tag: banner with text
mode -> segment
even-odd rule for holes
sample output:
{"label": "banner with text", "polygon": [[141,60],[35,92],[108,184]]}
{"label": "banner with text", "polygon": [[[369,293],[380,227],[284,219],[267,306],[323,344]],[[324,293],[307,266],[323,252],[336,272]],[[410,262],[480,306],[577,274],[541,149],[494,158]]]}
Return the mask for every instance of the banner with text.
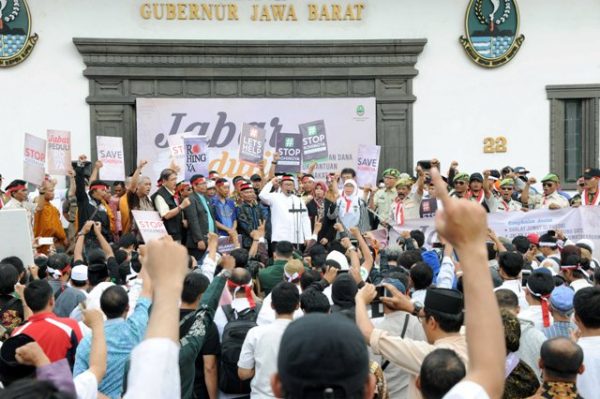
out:
{"label": "banner with text", "polygon": [[183,133],[174,135],[168,137],[168,142],[170,153],[172,163],[173,162],[179,167],[178,178],[177,180],[180,181],[185,179],[186,164],[186,153],[184,143],[184,137],[191,137],[189,134]]}
{"label": "banner with text", "polygon": [[202,137],[184,137],[185,165],[185,179],[188,180],[194,175],[201,174],[208,177],[208,164],[209,160],[208,155],[208,147],[206,139]]}
{"label": "banner with text", "polygon": [[266,132],[262,128],[252,125],[244,123],[242,128],[242,132],[240,140],[240,144],[239,159],[254,164],[256,164],[264,158],[264,148]]}
{"label": "banner with text", "polygon": [[377,186],[377,177],[379,164],[380,152],[381,147],[377,145],[367,145],[361,144],[358,146],[357,165],[357,183],[359,187],[363,187],[370,184],[373,188]]}
{"label": "banner with text", "polygon": [[[575,242],[581,239],[589,239],[593,241],[596,248],[600,248],[600,206],[582,206],[577,208],[567,208],[556,210],[540,209],[527,212],[499,212],[488,215],[488,226],[500,237],[505,237],[511,239],[519,235],[525,236],[531,233],[543,234],[550,230],[561,229],[567,238]],[[406,220],[404,225],[390,230],[390,242],[394,242],[400,231],[417,229],[424,232],[426,246],[430,248],[437,239],[434,218]]]}
{"label": "banner with text", "polygon": [[141,211],[133,210],[132,213],[139,231],[145,243],[148,243],[150,240],[162,238],[168,234],[160,215],[155,211]]}
{"label": "banner with text", "polygon": [[48,168],[48,173],[52,175],[67,175],[71,162],[71,144],[70,133],[69,131],[47,130],[47,146]]}
{"label": "banner with text", "polygon": [[[137,130],[137,159],[153,160],[144,171],[155,182],[161,171],[169,165],[171,156],[167,137],[184,132],[205,138],[213,151],[209,157],[207,170],[217,170],[221,176],[231,179],[237,175],[250,176],[258,171],[257,165],[239,159],[240,137],[244,123],[257,126],[265,130],[264,158],[269,166],[276,147],[278,134],[289,133],[300,134],[299,125],[315,125],[310,121],[318,121],[315,138],[306,131],[307,137],[312,137],[307,144],[317,144],[317,157],[326,153],[326,159],[320,163],[315,171],[315,179],[325,181],[327,173],[338,171],[345,167],[356,168],[357,143],[375,145],[376,135],[375,99],[371,97],[355,98],[284,99],[264,98],[218,98],[204,99],[138,98],[136,104]],[[303,145],[300,141],[298,148],[302,150]]]}
{"label": "banner with text", "polygon": [[116,181],[125,181],[125,169],[124,160],[123,141],[121,137],[97,136],[97,159],[103,163],[103,167],[99,171],[99,176],[101,180]]}
{"label": "banner with text", "polygon": [[299,130],[302,135],[303,153],[303,161],[306,167],[313,161],[322,161],[327,159],[328,155],[327,139],[325,125],[325,120],[320,120],[299,125]]}
{"label": "banner with text", "polygon": [[43,182],[45,177],[46,145],[46,140],[40,138],[27,133],[25,134],[24,157],[24,162],[23,179],[30,183],[39,185]]}
{"label": "banner with text", "polygon": [[301,135],[293,133],[280,133],[277,135],[276,146],[276,150],[279,154],[280,158],[276,166],[275,173],[300,173],[302,166],[302,158]]}

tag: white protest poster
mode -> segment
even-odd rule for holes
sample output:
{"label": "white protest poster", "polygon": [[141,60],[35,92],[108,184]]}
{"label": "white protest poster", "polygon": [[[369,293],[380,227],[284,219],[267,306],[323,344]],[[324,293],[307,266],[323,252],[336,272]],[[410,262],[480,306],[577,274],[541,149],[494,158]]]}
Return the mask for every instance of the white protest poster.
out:
{"label": "white protest poster", "polygon": [[11,256],[16,256],[20,258],[26,266],[33,265],[32,234],[31,226],[27,215],[27,211],[23,209],[4,209],[0,211],[0,259]]}
{"label": "white protest poster", "polygon": [[379,164],[380,153],[381,147],[377,145],[370,145],[360,144],[358,147],[356,176],[357,178],[357,183],[359,187],[364,187],[369,184],[373,187],[377,187],[377,179]]}
{"label": "white protest poster", "polygon": [[71,161],[71,139],[69,131],[51,130],[47,130],[47,147],[48,169],[48,173],[52,175],[67,175]]}
{"label": "white protest poster", "polygon": [[244,123],[242,129],[240,140],[240,144],[239,159],[256,165],[262,158],[263,160],[265,144],[265,130],[257,126]]}
{"label": "white protest poster", "polygon": [[46,147],[46,140],[40,138],[26,133],[25,135],[24,156],[24,162],[23,179],[32,184],[39,185],[44,181],[45,175]]}
{"label": "white protest poster", "polygon": [[208,154],[208,145],[205,138],[196,136],[194,137],[184,137],[185,165],[185,179],[188,180],[193,176],[197,174],[208,175],[208,163],[209,159]]}
{"label": "white protest poster", "polygon": [[[347,167],[356,169],[358,144],[376,144],[376,109],[374,97],[358,97],[354,98],[136,98],[137,158],[152,161],[143,171],[155,182],[163,169],[168,167],[171,160],[168,137],[184,133],[206,138],[209,148],[208,170],[216,170],[220,176],[230,179],[238,175],[249,177],[260,170],[257,165],[239,159],[240,137],[244,123],[257,126],[265,130],[264,158],[269,166],[280,134],[295,134],[300,136],[299,125],[312,121],[324,121],[326,128],[327,158],[320,160],[314,173],[315,179],[325,181],[328,174]],[[294,154],[290,160],[294,168],[299,156]],[[302,141],[295,148],[302,150]]]}
{"label": "white protest poster", "polygon": [[133,210],[132,213],[139,231],[145,243],[147,243],[152,240],[161,238],[169,234],[168,233],[160,216],[157,211],[139,211]]}
{"label": "white protest poster", "polygon": [[125,171],[124,160],[123,141],[121,137],[97,136],[97,159],[103,163],[103,167],[99,171],[100,179],[111,181],[121,181],[125,180]]}
{"label": "white protest poster", "polygon": [[177,135],[168,136],[168,141],[171,160],[179,167],[178,181],[185,179],[186,163],[186,155],[184,143],[184,138],[192,136],[188,133],[175,134]]}

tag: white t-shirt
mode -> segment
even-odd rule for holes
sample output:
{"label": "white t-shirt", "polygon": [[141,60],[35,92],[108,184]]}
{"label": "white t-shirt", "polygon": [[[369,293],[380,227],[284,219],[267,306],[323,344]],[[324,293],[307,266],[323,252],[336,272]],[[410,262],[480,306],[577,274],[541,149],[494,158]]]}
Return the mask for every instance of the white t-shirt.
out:
{"label": "white t-shirt", "polygon": [[590,398],[597,397],[598,392],[598,388],[600,385],[600,336],[595,336],[591,337],[583,337],[579,339],[577,343],[582,348],[584,355],[584,361],[585,369],[584,373],[578,376],[577,381],[577,387],[580,395],[585,398]]}
{"label": "white t-shirt", "polygon": [[442,399],[489,399],[489,397],[485,390],[478,384],[472,381],[464,380],[453,387]]}
{"label": "white t-shirt", "polygon": [[522,311],[530,307],[526,299],[524,288],[522,287],[522,283],[520,279],[514,280],[504,280],[502,284],[498,287],[493,290],[497,291],[501,289],[507,289],[515,293],[518,299],[520,308]]}
{"label": "white t-shirt", "polygon": [[[275,310],[271,307],[272,301],[272,297],[270,292],[264,299],[257,319],[257,325],[263,325],[270,324],[276,320],[276,315]],[[304,312],[299,308],[294,312],[294,320],[299,318],[303,316]],[[297,286],[301,294],[302,292],[301,287]]]}
{"label": "white t-shirt", "polygon": [[255,369],[255,374],[251,382],[251,399],[275,398],[272,391],[270,381],[271,376],[277,372],[277,360],[281,338],[285,330],[292,320],[285,319],[277,319],[273,323],[255,327],[249,330],[242,347],[238,363],[238,367],[246,369]]}
{"label": "white t-shirt", "polygon": [[95,375],[91,371],[87,370],[86,371],[74,377],[73,379],[78,399],[96,399],[98,396],[98,383]]}

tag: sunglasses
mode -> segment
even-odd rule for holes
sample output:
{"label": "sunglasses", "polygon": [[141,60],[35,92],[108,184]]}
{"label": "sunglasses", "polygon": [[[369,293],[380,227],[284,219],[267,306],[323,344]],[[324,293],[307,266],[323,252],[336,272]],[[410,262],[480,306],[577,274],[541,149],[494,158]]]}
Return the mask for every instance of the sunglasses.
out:
{"label": "sunglasses", "polygon": [[510,191],[514,189],[511,187],[502,187],[501,190],[506,191]]}
{"label": "sunglasses", "polygon": [[551,187],[555,184],[553,183],[543,183],[542,186],[545,187]]}
{"label": "sunglasses", "polygon": [[463,181],[458,181],[453,184],[458,185],[464,185],[467,183]]}
{"label": "sunglasses", "polygon": [[579,183],[578,186],[580,187],[584,187],[585,185],[585,183]]}

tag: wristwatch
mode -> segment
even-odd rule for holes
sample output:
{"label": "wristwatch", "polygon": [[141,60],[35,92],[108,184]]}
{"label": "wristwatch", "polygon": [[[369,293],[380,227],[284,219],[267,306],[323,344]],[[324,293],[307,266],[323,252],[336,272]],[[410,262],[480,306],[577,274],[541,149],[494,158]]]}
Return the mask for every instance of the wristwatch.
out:
{"label": "wristwatch", "polygon": [[418,317],[420,313],[420,311],[423,309],[423,305],[418,302],[416,302],[413,304],[414,308],[412,314],[413,315]]}
{"label": "wristwatch", "polygon": [[226,269],[224,269],[217,275],[226,279],[229,279],[231,276],[231,271]]}

